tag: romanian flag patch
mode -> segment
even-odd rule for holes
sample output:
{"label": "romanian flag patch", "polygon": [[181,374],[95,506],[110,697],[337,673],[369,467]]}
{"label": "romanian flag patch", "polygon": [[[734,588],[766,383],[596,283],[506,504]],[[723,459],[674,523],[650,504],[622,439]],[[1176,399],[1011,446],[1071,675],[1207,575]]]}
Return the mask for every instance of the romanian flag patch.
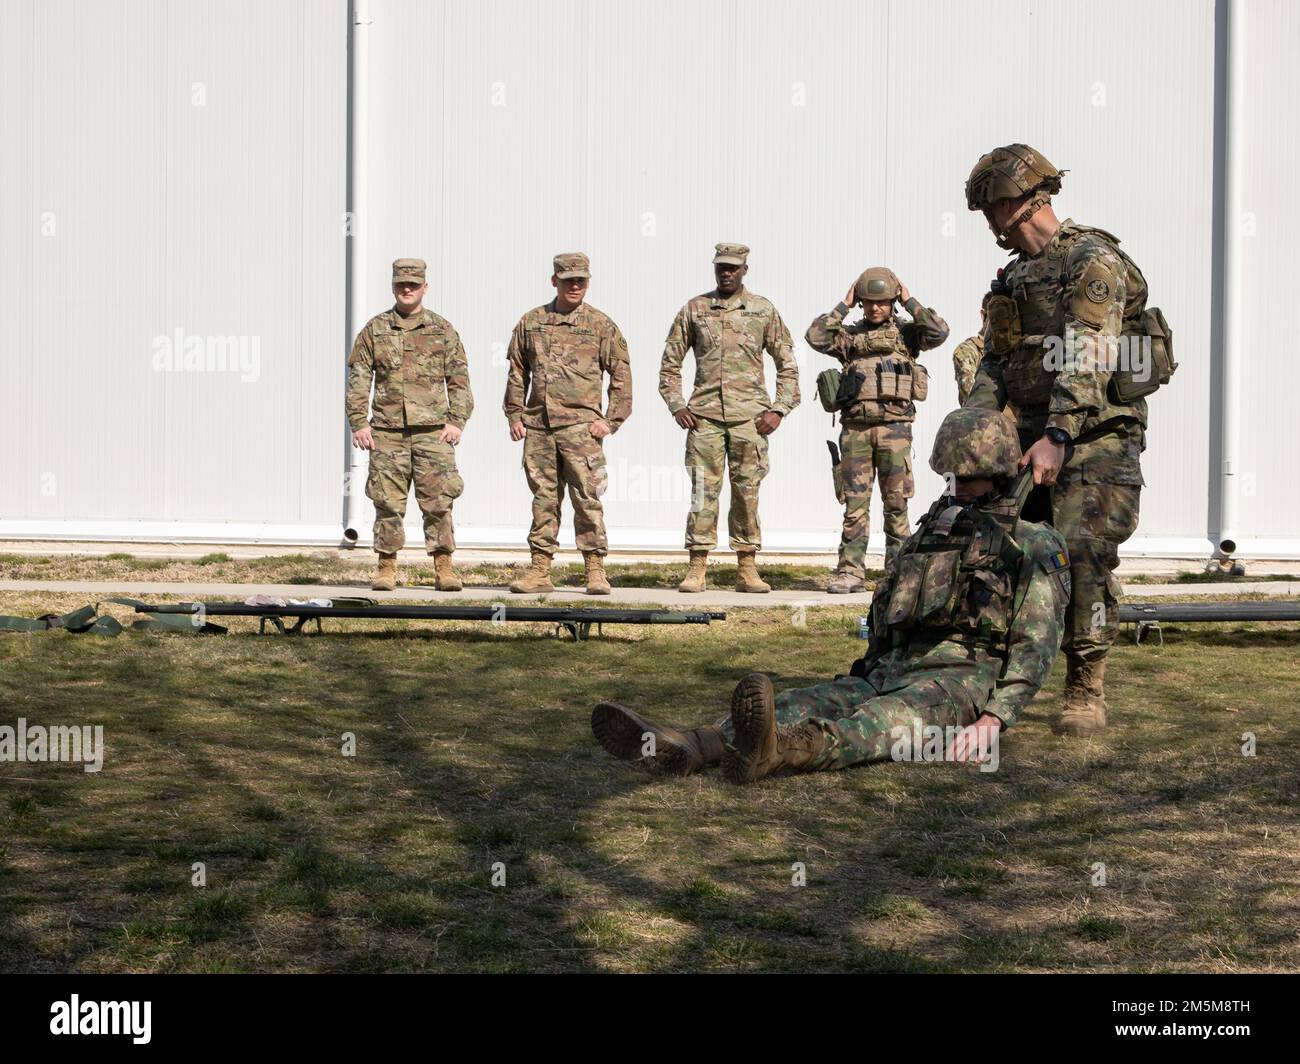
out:
{"label": "romanian flag patch", "polygon": [[1067,552],[1063,551],[1058,551],[1049,556],[1048,561],[1048,567],[1053,570],[1068,568],[1069,564],[1069,560]]}

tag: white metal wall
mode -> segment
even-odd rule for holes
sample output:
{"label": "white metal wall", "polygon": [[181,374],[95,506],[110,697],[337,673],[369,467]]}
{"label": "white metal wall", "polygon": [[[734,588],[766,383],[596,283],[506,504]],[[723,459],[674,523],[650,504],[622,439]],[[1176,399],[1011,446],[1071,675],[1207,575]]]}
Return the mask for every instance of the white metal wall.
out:
{"label": "white metal wall", "polygon": [[[530,508],[519,457],[500,412],[508,333],[523,311],[548,299],[552,253],[584,249],[594,260],[590,301],[620,322],[633,352],[634,416],[606,446],[612,477],[606,509],[613,545],[680,547],[685,507],[681,434],[656,392],[663,336],[681,303],[711,286],[712,243],[737,239],[752,246],[750,287],[774,300],[799,344],[804,401],[773,439],[762,503],[766,547],[832,548],[839,526],[823,441],[835,433],[812,393],[815,375],[830,362],[801,343],[808,321],[832,306],[864,266],[886,262],[953,326],[950,342],[927,356],[934,383],[917,421],[918,511],[941,485],[924,467],[935,428],[955,402],[950,350],[977,326],[979,298],[1003,256],[962,198],[972,161],[995,144],[1025,139],[1069,171],[1058,213],[1119,233],[1177,332],[1180,374],[1153,402],[1138,550],[1204,552],[1215,521],[1209,484],[1218,472],[1213,425],[1215,10],[1213,0],[1130,3],[784,0],[624,2],[371,0],[367,299],[376,312],[389,304],[388,262],[408,254],[430,261],[430,305],[457,325],[468,351],[477,406],[459,453],[467,490],[455,509],[460,543],[522,543]],[[0,60],[0,179],[8,240],[0,248],[0,300],[11,340],[0,375],[10,405],[10,473],[0,484],[0,535],[111,534],[336,541],[341,524],[347,4],[314,0],[224,4],[7,0]],[[1300,555],[1295,498],[1280,489],[1297,442],[1282,326],[1289,295],[1282,266],[1299,224],[1285,206],[1296,149],[1296,7],[1278,0],[1252,5],[1251,188],[1258,229],[1246,256],[1250,379],[1243,416],[1243,467],[1257,476],[1242,505],[1240,531],[1246,551]],[[175,331],[260,338],[260,373],[250,382],[231,374],[155,372],[152,342]]]}

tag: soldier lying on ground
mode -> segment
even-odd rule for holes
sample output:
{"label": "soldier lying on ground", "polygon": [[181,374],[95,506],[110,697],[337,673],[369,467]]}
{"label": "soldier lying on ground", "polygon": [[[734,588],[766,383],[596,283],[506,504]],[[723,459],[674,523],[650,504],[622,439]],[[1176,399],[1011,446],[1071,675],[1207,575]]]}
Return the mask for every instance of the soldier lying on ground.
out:
{"label": "soldier lying on ground", "polygon": [[734,688],[729,719],[685,731],[657,724],[618,703],[602,702],[592,710],[592,733],[610,754],[660,772],[687,775],[718,762],[733,783],[753,782],[773,773],[833,770],[890,758],[896,728],[961,727],[953,753],[961,761],[975,748],[988,749],[993,736],[1014,723],[1051,671],[1060,644],[1069,592],[1069,563],[1062,535],[1048,526],[1019,520],[1020,497],[1012,487],[1021,453],[1014,424],[999,413],[964,409],[948,414],[936,437],[930,463],[954,487],[934,504],[902,549],[872,598],[872,637],[866,655],[854,663],[848,675],[811,687],[775,692],[766,674],[751,673]]}

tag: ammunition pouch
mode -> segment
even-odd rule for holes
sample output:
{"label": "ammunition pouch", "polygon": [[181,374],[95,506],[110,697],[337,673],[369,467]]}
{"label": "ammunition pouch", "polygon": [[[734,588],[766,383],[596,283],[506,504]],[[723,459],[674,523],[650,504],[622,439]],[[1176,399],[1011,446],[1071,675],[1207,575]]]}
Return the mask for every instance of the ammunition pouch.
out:
{"label": "ammunition pouch", "polygon": [[[857,360],[845,371],[840,392],[841,402],[872,401],[922,401],[928,396],[928,371],[917,362],[905,357],[871,357]],[[856,380],[856,388],[849,383]]]}
{"label": "ammunition pouch", "polygon": [[1019,310],[1013,297],[1007,292],[995,290],[985,296],[984,305],[987,327],[986,348],[997,357],[1008,357],[1021,346],[1023,338]]}

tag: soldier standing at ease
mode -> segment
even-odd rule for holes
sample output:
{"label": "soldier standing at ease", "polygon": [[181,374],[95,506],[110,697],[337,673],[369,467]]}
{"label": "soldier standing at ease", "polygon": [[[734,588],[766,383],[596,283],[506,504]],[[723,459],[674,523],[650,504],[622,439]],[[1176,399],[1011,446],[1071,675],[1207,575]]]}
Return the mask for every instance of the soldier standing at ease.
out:
{"label": "soldier standing at ease", "polygon": [[958,387],[959,405],[965,405],[972,389],[979,364],[983,357],[985,340],[984,333],[985,311],[981,305],[981,331],[958,344],[953,353],[954,371]]}
{"label": "soldier standing at ease", "polygon": [[447,320],[421,306],[427,289],[425,261],[400,258],[393,263],[392,279],[395,307],[371,319],[358,334],[349,358],[346,410],[354,445],[371,453],[366,493],[375,505],[374,548],[380,558],[373,590],[393,590],[396,585],[396,558],[405,541],[403,521],[412,481],[424,521],[425,546],[434,559],[438,590],[459,590],[462,585],[451,564],[455,547],[451,512],[453,501],[463,492],[463,481],[457,471],[454,452],[473,407],[466,359],[457,332]]}
{"label": "soldier standing at ease", "polygon": [[[936,312],[920,305],[892,271],[881,266],[866,270],[851,286],[842,303],[813,321],[804,337],[811,347],[842,362],[845,379],[857,385],[842,389],[840,453],[845,509],[837,571],[826,589],[833,594],[865,591],[865,560],[869,535],[869,508],[874,479],[880,479],[887,566],[910,531],[906,504],[915,491],[912,464],[912,426],[916,411],[914,401],[926,398],[928,374],[916,361],[921,352],[941,345],[948,337],[948,326]],[[900,299],[913,321],[900,323],[894,316],[894,302]],[[855,304],[863,307],[863,318],[847,327],[843,321]]]}
{"label": "soldier standing at ease", "polygon": [[[601,499],[607,483],[602,440],[617,430],[631,414],[632,388],[627,345],[618,327],[608,316],[585,302],[591,274],[588,257],[580,252],[555,256],[551,282],[557,293],[551,302],[527,312],[515,327],[508,349],[509,371],[503,407],[513,441],[524,441],[524,470],[534,498],[532,524],[528,539],[532,564],[509,588],[516,593],[554,591],[549,571],[558,543],[562,499],[566,485],[573,508],[576,543],[585,560],[587,594],[610,594],[603,561],[608,549]],[[602,411],[602,379],[609,375],[607,407]]]}
{"label": "soldier standing at ease", "polygon": [[[798,371],[790,335],[774,305],[743,287],[749,249],[742,244],[716,244],[714,260],[716,289],[692,299],[678,313],[669,332],[661,364],[659,390],[679,426],[687,430],[686,461],[692,484],[692,502],[686,525],[685,545],[690,555],[689,571],[677,590],[698,593],[705,589],[707,554],[715,548],[719,501],[724,468],[730,475],[731,499],[728,526],[730,546],[737,554],[736,591],[764,593],[772,589],[759,577],[755,557],[762,544],[758,508],[760,483],[768,472],[768,437],[799,402]],[[688,349],[694,349],[696,361],[694,387],[689,402],[683,399],[681,366]],[[765,386],[762,357],[765,349],[777,367],[776,399],[770,400]]]}
{"label": "soldier standing at ease", "polygon": [[1072,591],[1063,645],[1068,669],[1060,729],[1069,735],[1091,735],[1105,727],[1104,677],[1106,657],[1118,631],[1118,547],[1136,531],[1142,482],[1140,464],[1147,422],[1146,394],[1168,378],[1166,373],[1143,384],[1118,371],[1110,356],[1120,335],[1151,334],[1166,345],[1167,327],[1157,310],[1146,311],[1147,285],[1140,271],[1109,232],[1057,220],[1050,199],[1061,188],[1061,171],[1028,145],[1012,144],[981,157],[965,184],[969,210],[982,210],[1000,246],[1018,252],[985,298],[987,344],[967,405],[975,409],[1000,410],[1008,401],[1016,408],[1024,465],[1032,465],[1036,488],[1024,510],[1027,520],[1049,520],[1065,536],[1071,560]]}

